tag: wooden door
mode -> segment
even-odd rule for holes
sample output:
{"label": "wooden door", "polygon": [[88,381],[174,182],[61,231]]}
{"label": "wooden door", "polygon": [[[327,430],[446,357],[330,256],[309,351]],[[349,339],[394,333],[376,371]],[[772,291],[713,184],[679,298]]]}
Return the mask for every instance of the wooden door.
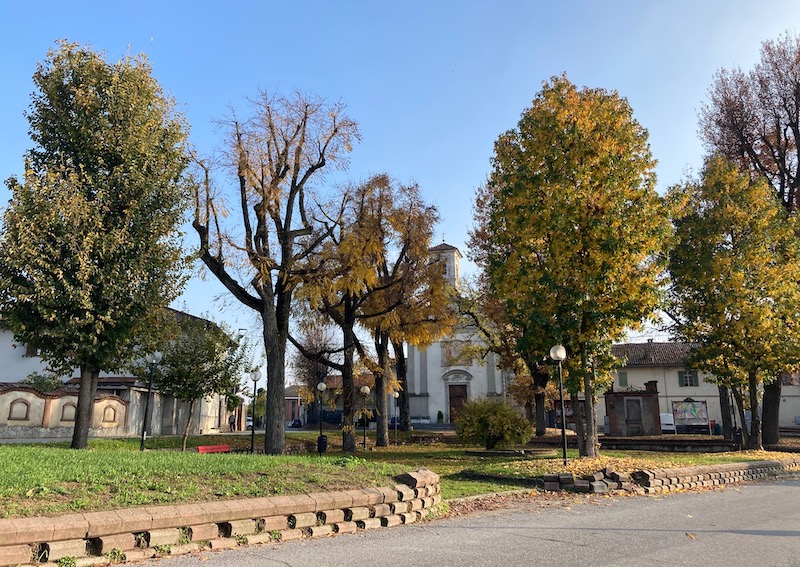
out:
{"label": "wooden door", "polygon": [[641,400],[640,398],[626,398],[625,403],[627,434],[629,436],[639,436],[643,435]]}
{"label": "wooden door", "polygon": [[467,399],[467,385],[449,385],[449,419],[450,423],[453,423]]}

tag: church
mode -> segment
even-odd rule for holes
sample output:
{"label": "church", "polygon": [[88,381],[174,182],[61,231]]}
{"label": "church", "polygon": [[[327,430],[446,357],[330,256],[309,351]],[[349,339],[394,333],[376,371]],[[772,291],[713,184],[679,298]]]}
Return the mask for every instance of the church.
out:
{"label": "church", "polygon": [[[408,345],[408,358],[407,384],[411,423],[452,423],[466,400],[487,397],[504,397],[507,385],[513,375],[502,371],[497,367],[495,355],[490,352],[483,361],[473,361],[466,367],[458,356],[466,344],[482,343],[481,337],[473,325],[458,325],[449,336],[423,349]],[[460,261],[462,257],[457,248],[444,242],[430,249],[431,254],[443,264],[447,283],[458,289],[460,276]]]}

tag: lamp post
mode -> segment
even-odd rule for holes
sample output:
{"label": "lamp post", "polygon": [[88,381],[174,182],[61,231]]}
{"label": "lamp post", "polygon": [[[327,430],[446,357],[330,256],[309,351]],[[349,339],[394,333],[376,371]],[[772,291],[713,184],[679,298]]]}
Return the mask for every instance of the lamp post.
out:
{"label": "lamp post", "polygon": [[149,429],[151,418],[151,401],[153,388],[154,370],[155,365],[159,364],[162,358],[162,353],[158,351],[146,354],[145,359],[149,366],[149,370],[148,391],[145,403],[141,437],[140,442],[140,451],[144,451],[146,435]]}
{"label": "lamp post", "polygon": [[253,381],[254,388],[253,393],[253,402],[251,410],[252,417],[251,420],[251,444],[250,451],[254,455],[255,422],[255,413],[257,397],[257,383],[261,376],[260,370],[254,370],[250,372],[250,376]]}
{"label": "lamp post", "polygon": [[400,393],[396,390],[391,393],[394,399],[394,437],[395,445],[397,445],[398,417],[397,415],[398,411],[398,401]]}
{"label": "lamp post", "polygon": [[367,398],[370,394],[370,390],[369,386],[365,385],[360,388],[360,392],[364,395],[364,403],[362,415],[362,419],[364,420],[364,426],[363,447],[366,451],[366,439],[367,425],[366,410]]}
{"label": "lamp post", "polygon": [[321,456],[327,451],[327,437],[323,434],[322,403],[322,396],[327,388],[327,386],[322,377],[316,387],[317,391],[318,411],[319,429],[319,433],[317,445],[319,455]]}
{"label": "lamp post", "polygon": [[567,447],[566,434],[565,413],[563,393],[562,361],[566,359],[566,350],[564,346],[559,344],[552,347],[549,352],[551,359],[558,363],[559,392],[561,416],[561,429],[562,447],[563,463],[565,467],[567,464]]}

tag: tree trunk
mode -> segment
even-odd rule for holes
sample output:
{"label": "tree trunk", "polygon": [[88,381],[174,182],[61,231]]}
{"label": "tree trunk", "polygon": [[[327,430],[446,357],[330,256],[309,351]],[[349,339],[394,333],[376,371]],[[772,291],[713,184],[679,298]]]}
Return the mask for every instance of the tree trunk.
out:
{"label": "tree trunk", "polygon": [[580,422],[582,426],[578,436],[579,455],[582,457],[597,457],[599,453],[597,449],[597,436],[596,417],[593,399],[593,370],[589,368],[586,346],[581,344],[581,364],[583,376],[583,381],[582,385],[583,389],[584,399],[582,403],[583,409],[583,416],[580,416],[578,409],[579,404],[578,400],[573,400],[573,413],[576,425],[576,430],[578,429],[577,424]]}
{"label": "tree trunk", "polygon": [[528,422],[534,425],[536,417],[536,413],[534,408],[534,404],[531,400],[527,400],[524,406],[525,416]]}
{"label": "tree trunk", "polygon": [[344,452],[355,452],[356,448],[355,423],[355,400],[354,363],[355,337],[354,330],[355,319],[354,308],[350,307],[352,303],[346,299],[343,331],[343,342],[344,354],[342,370],[343,388],[343,418],[342,443]]}
{"label": "tree trunk", "polygon": [[404,343],[392,341],[393,351],[394,351],[397,371],[397,377],[400,388],[400,395],[398,399],[400,416],[400,429],[405,430],[409,430],[411,426],[410,406],[409,395],[407,384],[407,361],[404,350]]}
{"label": "tree trunk", "polygon": [[720,384],[718,388],[721,412],[723,437],[726,439],[733,439],[733,420],[731,403],[730,398],[730,391],[728,387]]}
{"label": "tree trunk", "polygon": [[732,392],[733,392],[737,407],[736,409],[739,415],[739,421],[742,432],[744,446],[749,446],[750,430],[748,429],[744,407],[744,397],[739,387],[732,387]]}
{"label": "tree trunk", "polygon": [[388,349],[389,343],[389,338],[387,333],[376,333],[375,346],[379,364],[381,368],[381,372],[375,376],[375,383],[374,392],[376,403],[376,446],[384,447],[388,445],[388,419],[387,421],[388,409],[387,397],[388,391],[389,361]]}
{"label": "tree trunk", "polygon": [[544,391],[537,391],[534,395],[534,414],[536,431],[535,432],[536,436],[542,436],[546,434],[546,428],[547,424],[546,419],[545,405],[546,397]]}
{"label": "tree trunk", "polygon": [[764,385],[762,436],[764,445],[770,445],[777,444],[780,438],[779,423],[779,415],[782,385],[780,376],[776,376],[772,382]]}
{"label": "tree trunk", "polygon": [[266,380],[265,438],[264,445],[265,454],[280,455],[285,452],[285,354],[289,331],[289,306],[291,302],[291,292],[284,289],[282,283],[278,280],[274,294],[275,304],[272,303],[272,295],[263,293],[266,297],[262,314],[263,336],[265,347],[267,367]]}
{"label": "tree trunk", "polygon": [[531,373],[535,391],[534,397],[535,401],[536,436],[541,436],[545,435],[547,426],[545,406],[546,398],[545,392],[547,384],[550,378],[550,370],[546,365],[535,364],[532,369],[528,364]]}
{"label": "tree trunk", "polygon": [[187,441],[192,420],[194,405],[195,407],[195,400],[193,399],[189,401],[188,416],[185,428],[183,434],[182,438],[181,451],[185,453],[186,449]]}
{"label": "tree trunk", "polygon": [[747,445],[748,449],[760,450],[763,449],[762,443],[761,428],[760,406],[758,398],[758,380],[756,371],[750,371],[748,374],[749,394],[751,417],[751,421],[750,436]]}
{"label": "tree trunk", "polygon": [[91,369],[83,364],[80,368],[80,387],[78,395],[78,401],[71,448],[76,449],[83,449],[87,447],[88,443],[88,437],[91,425],[94,406],[94,400],[99,374],[99,370]]}

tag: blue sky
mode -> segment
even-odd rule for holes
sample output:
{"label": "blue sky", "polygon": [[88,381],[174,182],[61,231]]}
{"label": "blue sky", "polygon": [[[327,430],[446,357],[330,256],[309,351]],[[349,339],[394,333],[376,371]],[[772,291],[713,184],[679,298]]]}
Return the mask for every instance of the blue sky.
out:
{"label": "blue sky", "polygon": [[[284,93],[296,89],[347,102],[349,115],[360,123],[363,140],[352,152],[348,178],[359,179],[383,170],[402,181],[417,180],[428,200],[439,206],[442,218],[436,237],[465,250],[474,190],[488,175],[494,140],[513,126],[547,79],[564,71],[576,85],[614,89],[629,100],[638,121],[648,129],[661,192],[701,164],[703,149],[697,137],[697,116],[717,68],[738,66],[748,70],[757,61],[761,42],[800,29],[800,3],[795,0],[593,1],[332,1],[201,1],[73,2],[0,0],[0,68],[4,82],[0,94],[0,178],[22,173],[22,155],[31,146],[23,113],[28,106],[35,66],[59,37],[89,45],[116,60],[127,51],[146,53],[162,86],[173,96],[191,124],[191,140],[200,153],[212,153],[222,139],[213,122],[232,108],[242,108],[260,87]],[[224,301],[225,291],[210,276],[204,281],[194,278],[176,307],[255,331],[258,323],[232,300]],[[0,203],[7,202],[8,192],[0,188]]]}

